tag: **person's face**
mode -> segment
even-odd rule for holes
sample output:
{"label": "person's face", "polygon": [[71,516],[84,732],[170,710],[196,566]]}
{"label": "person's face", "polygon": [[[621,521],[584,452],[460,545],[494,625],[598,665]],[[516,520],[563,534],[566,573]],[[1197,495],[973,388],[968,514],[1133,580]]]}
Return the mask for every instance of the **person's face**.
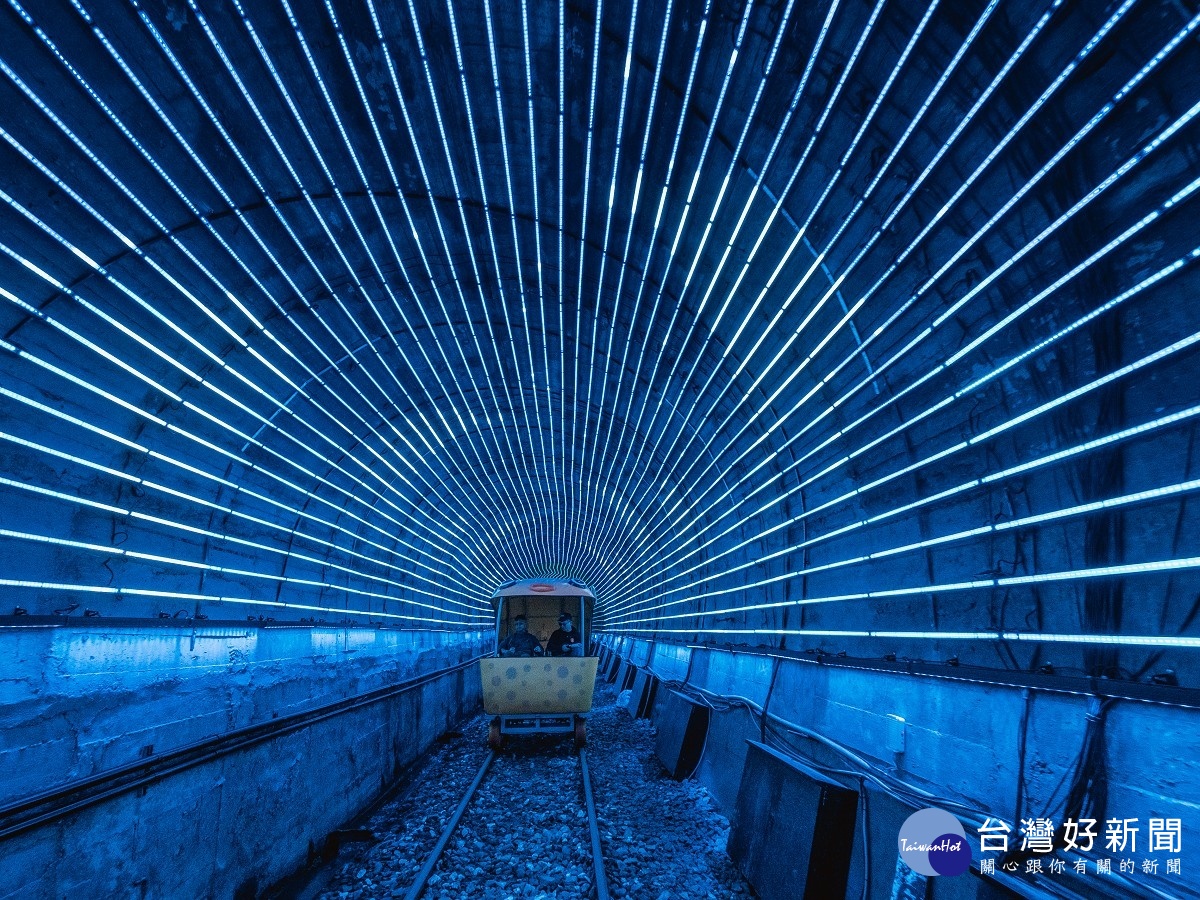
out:
{"label": "person's face", "polygon": [[514,623],[514,629],[517,633],[521,633],[527,631],[527,624],[526,620],[522,619],[517,619]]}
{"label": "person's face", "polygon": [[569,618],[563,621],[561,625],[562,630],[567,633],[571,632],[573,628],[573,621]]}

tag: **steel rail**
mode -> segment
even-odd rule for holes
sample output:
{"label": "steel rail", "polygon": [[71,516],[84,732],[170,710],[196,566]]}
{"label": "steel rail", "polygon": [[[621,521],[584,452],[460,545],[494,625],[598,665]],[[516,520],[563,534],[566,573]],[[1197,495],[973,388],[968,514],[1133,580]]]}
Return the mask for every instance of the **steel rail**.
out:
{"label": "steel rail", "polygon": [[489,749],[487,756],[445,827],[405,896],[405,900],[418,900],[426,886],[427,882],[474,795],[487,773],[496,755],[495,751]]}
{"label": "steel rail", "polygon": [[[496,756],[496,751],[490,749],[486,757],[447,823],[405,895],[405,900],[419,900],[444,851]],[[580,748],[579,755],[592,851],[593,865],[595,877],[596,900],[609,900],[596,811],[585,749]]]}
{"label": "steel rail", "polygon": [[609,900],[608,892],[596,812],[587,759],[586,750],[581,748],[579,753],[592,848],[593,864],[595,875],[596,900]]}

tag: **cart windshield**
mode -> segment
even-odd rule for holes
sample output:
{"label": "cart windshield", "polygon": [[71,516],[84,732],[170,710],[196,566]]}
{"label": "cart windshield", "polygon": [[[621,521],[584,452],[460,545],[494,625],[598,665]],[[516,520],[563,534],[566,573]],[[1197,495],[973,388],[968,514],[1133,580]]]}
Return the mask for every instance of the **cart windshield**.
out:
{"label": "cart windshield", "polygon": [[551,636],[559,627],[559,619],[564,613],[572,617],[574,629],[579,632],[581,640],[587,643],[587,626],[583,598],[579,596],[551,596],[530,594],[509,596],[498,598],[497,642],[502,642],[515,632],[515,620],[520,616],[524,617],[528,631],[544,647]]}

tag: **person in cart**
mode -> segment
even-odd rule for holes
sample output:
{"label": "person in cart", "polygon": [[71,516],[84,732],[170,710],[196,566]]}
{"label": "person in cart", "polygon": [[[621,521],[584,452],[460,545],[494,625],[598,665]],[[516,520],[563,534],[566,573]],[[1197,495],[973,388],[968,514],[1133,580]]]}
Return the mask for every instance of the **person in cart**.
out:
{"label": "person in cart", "polygon": [[559,628],[551,636],[547,644],[546,652],[551,656],[583,656],[583,646],[579,634],[574,628],[571,614],[564,613],[559,616]]}
{"label": "person in cart", "polygon": [[523,615],[517,615],[514,620],[512,633],[499,644],[499,655],[503,657],[530,657],[543,655],[543,649],[539,640],[528,631],[527,618]]}

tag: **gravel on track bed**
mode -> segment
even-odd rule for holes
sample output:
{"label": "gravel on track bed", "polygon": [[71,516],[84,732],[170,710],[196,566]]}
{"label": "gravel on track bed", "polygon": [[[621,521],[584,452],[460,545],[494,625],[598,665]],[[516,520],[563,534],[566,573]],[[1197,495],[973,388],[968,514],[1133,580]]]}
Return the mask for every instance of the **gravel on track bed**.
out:
{"label": "gravel on track bed", "polygon": [[591,772],[610,894],[634,900],[689,900],[753,897],[752,892],[725,852],[729,829],[728,820],[718,812],[712,795],[695,781],[677,782],[669,776],[655,755],[655,732],[648,719],[633,720],[616,702],[617,696],[611,685],[598,685],[595,705],[588,725],[589,741],[588,764]]}
{"label": "gravel on track bed", "polygon": [[[708,792],[693,781],[676,782],[665,773],[654,753],[654,730],[647,720],[633,720],[617,703],[617,694],[611,685],[599,683],[588,723],[588,752],[610,895],[631,900],[719,900],[754,896],[724,851],[729,827]],[[515,740],[498,756],[445,851],[422,897],[431,900],[578,900],[594,896],[591,851],[578,758],[568,738]],[[435,747],[403,794],[380,809],[366,825],[376,836],[376,844],[348,844],[337,859],[320,900],[371,900],[403,897],[486,755],[487,717],[481,715],[460,726],[460,732]]]}

